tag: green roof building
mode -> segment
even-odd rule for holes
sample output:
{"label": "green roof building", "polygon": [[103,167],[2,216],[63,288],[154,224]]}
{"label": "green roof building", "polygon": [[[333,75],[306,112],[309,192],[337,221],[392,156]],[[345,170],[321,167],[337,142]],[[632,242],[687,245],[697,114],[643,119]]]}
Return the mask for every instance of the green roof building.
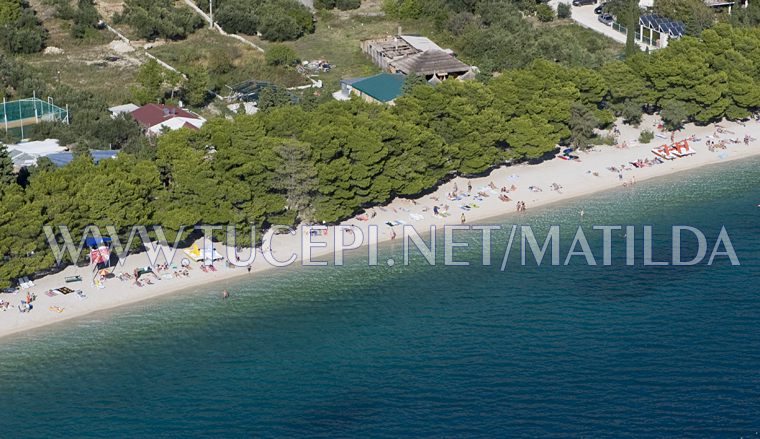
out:
{"label": "green roof building", "polygon": [[380,74],[356,81],[350,84],[350,88],[357,94],[367,101],[392,104],[394,100],[402,94],[402,88],[405,76],[400,74],[379,73]]}

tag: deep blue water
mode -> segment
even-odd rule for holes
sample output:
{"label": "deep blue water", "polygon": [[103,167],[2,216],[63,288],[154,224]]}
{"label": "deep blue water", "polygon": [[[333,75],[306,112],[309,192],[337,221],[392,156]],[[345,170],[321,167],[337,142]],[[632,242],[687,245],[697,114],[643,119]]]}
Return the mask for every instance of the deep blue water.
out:
{"label": "deep blue water", "polygon": [[[760,160],[717,166],[553,206],[502,219],[496,224],[532,224],[539,231],[554,223],[562,227],[562,262],[577,226],[582,223],[601,264],[601,235],[590,230],[591,224],[614,225],[653,225],[655,234],[654,260],[670,258],[670,225],[685,224],[701,228],[707,237],[709,256],[721,226],[725,225],[742,266],[731,266],[726,257],[717,257],[713,266],[644,267],[640,238],[635,267],[624,266],[621,231],[613,233],[613,266],[587,267],[578,256],[567,266],[518,266],[518,248],[503,273],[499,269],[507,234],[494,234],[494,266],[430,267],[414,256],[412,265],[367,267],[364,252],[351,256],[347,267],[280,270],[94,315],[0,341],[0,437],[515,437],[757,437],[760,430],[760,233]],[[381,262],[392,256],[400,262],[400,241],[381,247]],[[456,255],[459,260],[480,261],[481,248],[477,245]],[[223,286],[234,294],[226,303],[218,298]],[[696,251],[693,241],[686,242],[684,260]]]}

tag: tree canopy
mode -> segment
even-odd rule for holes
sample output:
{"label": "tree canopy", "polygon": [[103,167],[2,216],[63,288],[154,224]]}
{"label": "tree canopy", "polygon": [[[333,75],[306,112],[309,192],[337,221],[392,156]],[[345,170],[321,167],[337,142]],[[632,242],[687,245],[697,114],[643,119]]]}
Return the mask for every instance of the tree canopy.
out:
{"label": "tree canopy", "polygon": [[41,51],[45,46],[48,36],[48,32],[37,17],[34,9],[30,8],[28,3],[24,0],[4,0],[0,2],[0,45],[6,52],[13,54],[27,54]]}
{"label": "tree canopy", "polygon": [[173,0],[126,0],[123,12],[114,17],[115,22],[129,24],[135,31],[139,38],[150,40],[158,38],[164,38],[173,40],[184,39],[191,33],[203,26],[203,19],[186,7],[175,7]]}
{"label": "tree canopy", "polygon": [[[263,39],[273,41],[295,40],[304,34],[314,32],[314,24],[311,12],[296,0],[265,0],[253,2],[245,0],[218,0],[214,2],[215,11],[215,20],[228,32],[255,35],[260,32]],[[199,2],[203,8],[208,8],[207,1]]]}

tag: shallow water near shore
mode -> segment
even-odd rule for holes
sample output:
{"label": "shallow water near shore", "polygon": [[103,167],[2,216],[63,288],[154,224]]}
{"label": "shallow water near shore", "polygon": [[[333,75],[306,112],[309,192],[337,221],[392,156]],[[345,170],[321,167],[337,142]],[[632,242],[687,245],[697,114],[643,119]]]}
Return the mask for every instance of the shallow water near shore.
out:
{"label": "shallow water near shore", "polygon": [[[275,270],[100,313],[15,336],[0,342],[0,408],[3,418],[2,437],[90,437],[429,436],[476,436],[755,437],[760,428],[760,229],[760,159],[716,165],[538,209],[490,223],[533,225],[540,238],[550,224],[562,226],[562,263],[577,227],[582,224],[600,265],[588,267],[580,256],[572,259],[569,266],[519,266],[519,249],[514,248],[505,272],[499,270],[509,230],[494,232],[492,266],[482,266],[479,234],[464,234],[472,247],[457,251],[457,259],[472,262],[470,267],[444,267],[442,250],[432,268],[415,252],[410,266],[403,266],[400,241],[380,245],[379,267],[367,267],[366,249],[352,253],[344,267],[310,267]],[[634,266],[625,266],[622,232],[616,232],[611,266],[601,266],[601,234],[593,234],[591,225],[619,225],[654,226],[654,261],[670,260],[671,225],[694,225],[707,235],[708,257],[722,226],[726,227],[742,266],[731,266],[726,257],[717,256],[714,265],[644,267],[640,241]],[[695,253],[696,245],[684,235],[684,260]],[[233,292],[229,301],[219,299],[222,287]],[[398,262],[393,268],[384,263],[391,256]]]}

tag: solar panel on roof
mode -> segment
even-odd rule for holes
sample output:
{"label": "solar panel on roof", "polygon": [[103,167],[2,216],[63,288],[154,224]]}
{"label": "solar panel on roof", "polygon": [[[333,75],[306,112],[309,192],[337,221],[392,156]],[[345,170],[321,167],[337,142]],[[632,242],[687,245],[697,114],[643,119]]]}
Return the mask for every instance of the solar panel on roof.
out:
{"label": "solar panel on roof", "polygon": [[685,35],[685,26],[683,22],[673,20],[657,15],[651,14],[649,15],[640,16],[640,24],[658,31],[660,32],[667,33],[673,36],[678,37]]}

